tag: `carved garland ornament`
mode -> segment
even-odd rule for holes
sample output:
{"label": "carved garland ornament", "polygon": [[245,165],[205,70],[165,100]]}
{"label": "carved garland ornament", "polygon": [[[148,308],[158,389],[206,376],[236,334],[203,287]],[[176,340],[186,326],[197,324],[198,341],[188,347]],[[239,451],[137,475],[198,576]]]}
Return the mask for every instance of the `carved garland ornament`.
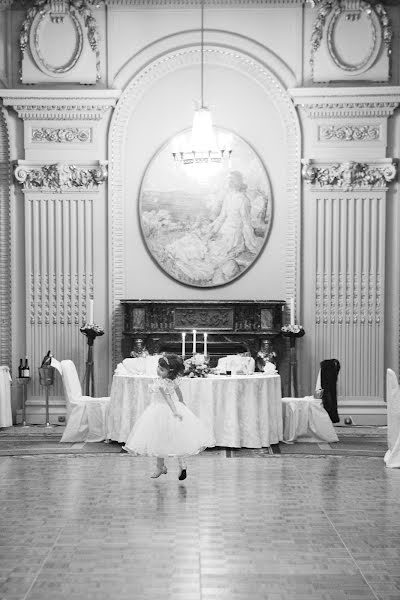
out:
{"label": "carved garland ornament", "polygon": [[369,165],[365,163],[349,162],[325,166],[315,166],[309,161],[303,161],[302,175],[305,181],[313,185],[317,188],[334,189],[338,189],[347,191],[360,189],[365,190],[370,190],[379,188],[385,189],[388,183],[392,182],[395,178],[397,173],[397,166],[394,162],[381,165]]}
{"label": "carved garland ornament", "polygon": [[103,183],[107,177],[107,169],[105,163],[101,163],[95,167],[82,167],[60,163],[40,166],[35,166],[17,165],[14,174],[17,181],[22,184],[24,192],[30,192],[35,191],[46,192],[50,191],[54,192],[93,191],[97,191],[99,184]]}
{"label": "carved garland ornament", "polygon": [[[389,57],[392,52],[392,44],[393,32],[388,14],[382,4],[372,4],[364,0],[356,0],[354,10],[349,10],[346,19],[357,20],[361,11],[365,11],[369,18],[373,11],[375,12],[382,28],[382,39]],[[338,0],[326,0],[323,2],[318,2],[319,10],[313,26],[311,37],[311,52],[310,63],[313,68],[314,62],[314,55],[320,46],[323,36],[324,29],[328,15],[334,10],[337,16],[342,13],[347,4],[342,1]],[[373,43],[371,51],[365,60],[358,65],[350,66],[346,65],[340,61],[333,50],[332,39],[332,28],[336,19],[334,18],[329,29],[328,36],[328,44],[330,53],[333,59],[341,69],[351,71],[357,71],[362,69],[369,62],[376,40],[373,34]],[[313,6],[317,6],[315,2],[312,2]]]}
{"label": "carved garland ornament", "polygon": [[[96,21],[90,8],[91,2],[87,0],[35,0],[32,6],[27,10],[25,19],[22,25],[19,38],[19,42],[22,60],[25,52],[28,45],[32,27],[37,16],[39,15],[39,23],[35,28],[33,39],[33,53],[45,69],[55,74],[68,72],[74,67],[80,57],[82,49],[82,33],[80,25],[75,13],[78,12],[83,21],[87,31],[87,36],[89,44],[92,50],[96,55],[96,79],[99,80],[101,76],[100,71],[99,36]],[[69,13],[78,35],[78,47],[71,60],[65,67],[55,68],[46,63],[40,52],[38,34],[39,24],[48,12],[50,15],[50,19],[54,22],[62,22],[64,17],[67,12]]]}
{"label": "carved garland ornament", "polygon": [[32,142],[50,142],[67,143],[78,142],[82,143],[89,142],[91,138],[91,129],[89,128],[82,129],[78,128],[33,128],[31,138]]}
{"label": "carved garland ornament", "polygon": [[379,139],[380,135],[380,127],[378,126],[367,125],[361,126],[346,125],[340,126],[331,125],[329,126],[321,126],[319,130],[320,134],[320,139],[330,140],[351,141],[374,141]]}

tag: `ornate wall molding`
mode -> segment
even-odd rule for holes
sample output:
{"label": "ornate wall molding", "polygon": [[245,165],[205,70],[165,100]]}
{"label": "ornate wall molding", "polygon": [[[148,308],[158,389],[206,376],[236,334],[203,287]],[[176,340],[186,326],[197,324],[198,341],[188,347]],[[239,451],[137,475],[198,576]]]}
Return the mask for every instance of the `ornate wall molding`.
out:
{"label": "ornate wall molding", "polygon": [[[201,6],[201,0],[135,0],[134,5],[131,0],[102,0],[106,6],[113,7],[148,8],[157,8],[162,7],[182,9],[194,8],[196,9]],[[308,0],[205,0],[204,4],[207,10],[214,8],[225,7],[233,8],[238,7],[249,8],[253,7],[257,8],[269,6],[302,6]]]}
{"label": "ornate wall molding", "polygon": [[[125,245],[124,208],[125,164],[123,160],[127,126],[136,105],[155,81],[178,69],[200,63],[200,50],[198,46],[189,45],[172,51],[166,52],[132,72],[137,74],[132,77],[123,93],[113,114],[110,129],[110,141],[109,150],[110,170],[109,185],[111,238],[112,242],[110,271],[111,275],[111,291],[110,306],[112,313],[112,343],[113,365],[117,362],[120,355],[121,333],[123,329],[120,299],[125,298],[125,260],[124,249]],[[272,100],[281,117],[286,137],[287,156],[285,170],[288,175],[285,181],[288,201],[288,218],[286,230],[286,296],[296,298],[298,283],[300,196],[299,175],[298,166],[300,162],[300,131],[298,117],[286,88],[268,67],[265,62],[260,62],[240,49],[218,45],[221,40],[216,35],[215,45],[211,44],[205,47],[206,60],[212,64],[217,64],[223,67],[237,70],[254,80]]]}
{"label": "ornate wall molding", "polygon": [[355,118],[375,118],[391,116],[400,104],[400,87],[388,87],[352,88],[325,88],[302,88],[290,90],[294,102],[310,119]]}
{"label": "ornate wall molding", "polygon": [[100,120],[110,108],[114,107],[120,92],[116,90],[99,91],[90,94],[84,93],[80,95],[77,91],[61,92],[52,91],[46,92],[41,90],[34,92],[30,90],[0,90],[0,97],[3,97],[3,104],[15,110],[20,118],[27,120]]}
{"label": "ornate wall molding", "polygon": [[300,104],[301,107],[310,118],[344,118],[383,117],[391,116],[399,105],[399,102],[344,102],[340,104],[334,103],[320,103],[316,102],[311,104]]}
{"label": "ornate wall molding", "polygon": [[64,163],[60,163],[43,165],[33,164],[26,161],[18,161],[14,174],[16,181],[21,184],[24,192],[55,192],[60,193],[65,192],[98,191],[98,186],[107,180],[107,171],[106,162],[98,162],[96,166],[71,165]]}
{"label": "ornate wall molding", "polygon": [[10,158],[9,135],[7,124],[2,110],[0,110],[0,253],[1,257],[0,264],[0,364],[12,367],[12,334],[11,330],[12,316],[12,310],[11,265],[12,261],[11,250],[11,217],[10,194]]}
{"label": "ornate wall molding", "polygon": [[317,232],[312,254],[314,289],[314,333],[313,340],[315,356],[334,356],[347,365],[341,377],[341,395],[348,400],[356,397],[363,398],[364,407],[375,401],[382,402],[384,395],[384,382],[385,312],[386,195],[384,191],[368,191],[342,194],[330,193],[322,189],[320,194],[311,196],[309,216]]}
{"label": "ornate wall molding", "polygon": [[380,140],[381,134],[381,127],[378,125],[338,125],[333,125],[320,126],[318,129],[318,136],[320,140],[336,140],[348,142],[357,141],[363,141],[367,142]]}
{"label": "ornate wall molding", "polygon": [[32,128],[31,133],[31,141],[35,143],[49,142],[52,143],[87,143],[91,141],[92,132],[91,128],[58,128],[43,127],[39,128]]}
{"label": "ornate wall molding", "polygon": [[392,159],[384,159],[370,163],[361,163],[352,161],[341,163],[334,163],[325,164],[308,159],[309,160],[302,160],[303,165],[302,172],[303,179],[316,190],[323,188],[327,190],[341,190],[345,191],[362,190],[387,190],[387,185],[395,180],[397,173],[397,162]]}

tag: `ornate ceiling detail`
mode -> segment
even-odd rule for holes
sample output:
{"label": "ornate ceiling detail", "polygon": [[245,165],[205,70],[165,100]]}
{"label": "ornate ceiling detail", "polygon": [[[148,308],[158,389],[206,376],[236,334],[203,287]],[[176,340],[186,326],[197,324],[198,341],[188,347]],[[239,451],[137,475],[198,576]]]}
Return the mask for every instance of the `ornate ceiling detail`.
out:
{"label": "ornate ceiling detail", "polygon": [[98,186],[106,181],[107,177],[107,167],[105,162],[98,162],[96,166],[78,165],[71,165],[64,163],[49,164],[43,165],[33,164],[26,161],[18,161],[14,174],[16,181],[22,185],[24,192],[55,192],[59,193],[64,192],[98,191]]}
{"label": "ornate ceiling detail", "polygon": [[380,139],[381,129],[379,125],[362,125],[358,126],[354,125],[329,125],[319,127],[319,138],[323,140],[357,141],[374,141]]}
{"label": "ornate ceiling detail", "polygon": [[386,190],[388,184],[395,180],[397,173],[397,161],[390,159],[385,159],[368,163],[361,163],[352,161],[341,163],[319,163],[309,159],[302,161],[303,165],[302,172],[303,179],[315,189],[351,191],[358,190]]}
{"label": "ornate ceiling detail", "polygon": [[31,135],[31,140],[36,143],[43,142],[71,143],[75,142],[82,143],[90,142],[91,138],[91,128],[58,128],[42,127],[40,128],[32,128]]}

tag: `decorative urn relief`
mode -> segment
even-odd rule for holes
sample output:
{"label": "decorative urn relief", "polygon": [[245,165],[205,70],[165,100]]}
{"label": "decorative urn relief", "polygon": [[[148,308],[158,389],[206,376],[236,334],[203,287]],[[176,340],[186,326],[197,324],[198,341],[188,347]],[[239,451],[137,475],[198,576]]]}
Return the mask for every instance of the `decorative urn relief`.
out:
{"label": "decorative urn relief", "polygon": [[99,65],[98,34],[97,25],[88,0],[36,0],[28,10],[20,32],[21,68],[21,83],[48,83],[57,80],[71,83],[94,84],[100,78]]}
{"label": "decorative urn relief", "polygon": [[346,80],[389,81],[389,64],[392,47],[392,31],[390,21],[386,11],[382,4],[360,0],[327,0],[316,5],[318,9],[311,38],[311,61],[314,82],[341,81]]}

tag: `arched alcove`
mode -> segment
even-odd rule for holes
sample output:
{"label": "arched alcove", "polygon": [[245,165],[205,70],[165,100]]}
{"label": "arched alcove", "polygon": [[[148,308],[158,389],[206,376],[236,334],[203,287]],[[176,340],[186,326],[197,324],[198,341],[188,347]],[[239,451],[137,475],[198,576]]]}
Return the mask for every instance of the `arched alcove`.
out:
{"label": "arched alcove", "polygon": [[[147,48],[141,67],[139,57],[132,58],[132,65],[125,65],[113,85],[125,85],[112,119],[109,140],[109,220],[110,242],[109,264],[110,280],[110,306],[112,313],[112,351],[114,364],[118,358],[122,325],[122,317],[119,307],[119,301],[126,297],[126,248],[127,238],[125,229],[126,189],[127,169],[125,159],[127,146],[128,126],[133,114],[142,102],[147,102],[157,85],[184,69],[188,70],[200,64],[200,47],[192,44],[178,49],[169,37],[170,50],[165,50],[165,39],[161,44],[164,51],[160,55],[160,48],[154,45],[152,61]],[[234,72],[244,81],[248,81],[273,106],[282,131],[284,148],[281,170],[284,175],[274,185],[279,187],[287,205],[287,219],[285,223],[283,244],[285,257],[281,264],[284,281],[284,294],[287,298],[296,296],[298,279],[300,200],[299,170],[300,158],[300,130],[296,112],[287,90],[293,80],[290,70],[275,56],[259,46],[258,53],[263,60],[249,53],[249,47],[244,48],[222,45],[227,35],[212,31],[213,43],[207,43],[204,49],[205,64],[222,72]],[[177,124],[171,123],[170,135],[182,128]],[[165,142],[165,132],[158,141],[158,146]],[[242,109],[252,111],[250,105]],[[162,112],[162,98],[160,98],[160,108]],[[260,109],[260,121],[264,117]],[[280,69],[280,77],[275,73]],[[224,122],[215,124],[224,126]],[[242,39],[242,47],[246,45]]]}

